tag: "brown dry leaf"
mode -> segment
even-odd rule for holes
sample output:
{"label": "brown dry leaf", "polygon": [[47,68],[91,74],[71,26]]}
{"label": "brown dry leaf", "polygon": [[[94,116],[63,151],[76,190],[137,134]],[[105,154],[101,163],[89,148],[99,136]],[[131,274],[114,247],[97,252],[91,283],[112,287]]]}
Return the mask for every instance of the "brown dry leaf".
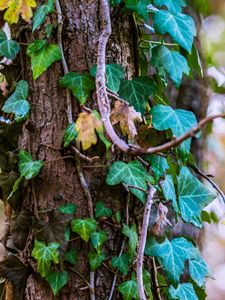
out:
{"label": "brown dry leaf", "polygon": [[95,130],[97,130],[102,126],[102,122],[96,118],[94,114],[92,113],[87,112],[83,112],[81,113],[80,113],[78,118],[76,122],[76,128],[78,132],[78,135],[77,140],[81,142],[83,150],[87,150],[89,148],[93,145],[97,143],[97,136]]}
{"label": "brown dry leaf", "polygon": [[140,122],[142,121],[141,115],[138,111],[137,113],[134,108],[125,103],[120,101],[116,101],[115,104],[114,108],[111,113],[111,118],[113,126],[114,125],[118,123],[119,123],[121,129],[123,134],[127,134],[129,139],[134,139],[137,134],[137,131],[135,125],[135,121]]}
{"label": "brown dry leaf", "polygon": [[7,96],[9,92],[7,88],[8,87],[8,83],[5,76],[1,73],[0,74],[0,90],[2,91],[2,95],[6,97]]}

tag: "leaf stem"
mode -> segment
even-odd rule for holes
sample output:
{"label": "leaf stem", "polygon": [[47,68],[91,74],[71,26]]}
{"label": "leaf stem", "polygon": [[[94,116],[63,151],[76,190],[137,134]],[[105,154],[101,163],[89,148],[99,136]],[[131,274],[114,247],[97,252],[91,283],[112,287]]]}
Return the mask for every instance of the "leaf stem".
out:
{"label": "leaf stem", "polygon": [[143,42],[159,45],[160,45],[164,46],[162,45],[167,46],[178,46],[178,44],[174,43],[167,43],[159,41],[153,41],[143,40],[144,39],[140,40]]}

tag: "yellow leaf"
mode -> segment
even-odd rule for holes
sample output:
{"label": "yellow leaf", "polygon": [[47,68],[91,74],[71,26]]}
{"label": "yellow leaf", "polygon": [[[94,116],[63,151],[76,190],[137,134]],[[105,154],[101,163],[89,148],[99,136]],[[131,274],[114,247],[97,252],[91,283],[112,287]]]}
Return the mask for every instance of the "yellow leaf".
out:
{"label": "yellow leaf", "polygon": [[127,134],[129,139],[134,139],[137,134],[137,131],[135,125],[135,121],[140,122],[142,121],[141,115],[140,113],[135,111],[135,109],[124,102],[118,101],[117,102],[116,100],[114,109],[112,111],[111,116],[112,124],[114,125],[118,123],[119,123],[123,134]]}
{"label": "yellow leaf", "polygon": [[7,9],[4,15],[4,18],[8,23],[10,25],[18,22],[20,15],[25,21],[29,21],[31,18],[33,14],[32,12],[32,8],[36,7],[36,1],[34,0],[0,0],[0,11]]}
{"label": "yellow leaf", "polygon": [[95,115],[93,113],[83,112],[81,113],[80,113],[78,118],[76,122],[76,128],[78,132],[78,135],[77,140],[81,142],[83,150],[87,150],[89,148],[93,145],[97,143],[97,138],[95,130],[99,130],[99,129],[102,125],[101,121],[96,119]]}

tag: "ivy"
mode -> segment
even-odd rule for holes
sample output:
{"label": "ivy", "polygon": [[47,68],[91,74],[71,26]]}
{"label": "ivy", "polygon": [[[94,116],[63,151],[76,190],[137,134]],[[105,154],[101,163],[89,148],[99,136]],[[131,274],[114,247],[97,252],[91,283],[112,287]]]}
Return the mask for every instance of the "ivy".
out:
{"label": "ivy", "polygon": [[89,262],[91,271],[94,271],[101,266],[102,262],[106,259],[106,257],[104,253],[99,254],[94,252],[90,252],[88,255]]}
{"label": "ivy", "polygon": [[66,285],[68,281],[68,272],[66,271],[62,271],[64,272],[54,272],[48,275],[47,275],[46,279],[50,285],[52,289],[54,295],[55,295],[60,291],[62,287]]}
{"label": "ivy", "polygon": [[80,235],[80,236],[84,241],[88,242],[89,238],[90,238],[92,233],[96,231],[97,227],[97,222],[93,219],[74,219],[71,223],[72,230]]}
{"label": "ivy", "polygon": [[166,6],[169,11],[174,12],[180,13],[182,11],[182,7],[186,7],[187,3],[186,5],[186,0],[154,0],[154,4],[159,7]]}
{"label": "ivy", "polygon": [[78,134],[76,129],[76,125],[73,123],[72,123],[68,125],[64,133],[63,140],[64,138],[64,147],[70,146],[68,145],[77,138]]}
{"label": "ivy", "polygon": [[54,4],[55,0],[48,0],[47,3],[48,4],[41,5],[38,7],[34,14],[33,21],[33,27],[32,31],[34,32],[40,26],[45,22],[46,16],[54,11]]}
{"label": "ivy", "polygon": [[184,284],[179,284],[177,288],[176,289],[172,286],[170,287],[169,292],[170,295],[172,299],[185,300],[198,300],[198,298],[193,288],[192,284],[188,283],[182,283]]}
{"label": "ivy", "polygon": [[104,203],[102,201],[98,201],[97,203],[96,201],[95,216],[97,218],[104,217],[108,218],[106,217],[111,217],[112,215],[112,210],[109,208],[105,207]]}
{"label": "ivy", "polygon": [[118,286],[118,290],[122,295],[124,300],[127,300],[138,299],[137,284],[136,280],[134,276],[132,276],[132,279],[124,282],[122,283]]}
{"label": "ivy", "polygon": [[23,150],[20,150],[19,155],[19,170],[21,174],[21,176],[23,176],[28,180],[38,175],[43,165],[43,161],[40,160],[36,161],[33,160],[31,155],[27,152]]}
{"label": "ivy", "polygon": [[7,37],[4,31],[2,30],[0,30],[0,56],[3,56],[9,59],[14,59],[18,53],[20,49],[20,48],[19,44],[15,41],[7,38]]}
{"label": "ivy", "polygon": [[118,268],[119,271],[125,275],[127,275],[129,270],[130,260],[130,258],[128,254],[127,253],[123,253],[120,257],[113,257],[112,260],[112,267],[117,268]]}

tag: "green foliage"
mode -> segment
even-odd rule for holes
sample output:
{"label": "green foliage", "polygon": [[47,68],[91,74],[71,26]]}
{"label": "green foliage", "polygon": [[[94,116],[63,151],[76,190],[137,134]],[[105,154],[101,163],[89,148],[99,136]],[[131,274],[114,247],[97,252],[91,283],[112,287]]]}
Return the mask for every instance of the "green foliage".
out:
{"label": "green foliage", "polygon": [[112,215],[112,210],[109,208],[105,207],[104,203],[101,201],[97,201],[99,202],[96,202],[95,212],[95,216],[96,218],[105,217],[111,217]]}
{"label": "green foliage", "polygon": [[39,160],[34,161],[29,153],[24,150],[20,150],[19,153],[19,170],[21,174],[21,176],[23,176],[28,180],[33,178],[38,175],[43,165],[43,161]]}
{"label": "green foliage", "polygon": [[198,298],[193,288],[192,284],[188,283],[182,283],[184,284],[179,284],[177,288],[176,289],[172,286],[170,286],[169,293],[172,299],[185,300],[198,300]]}
{"label": "green foliage", "polygon": [[67,214],[71,214],[74,215],[76,211],[77,206],[73,203],[67,203],[69,204],[59,206],[58,210],[59,208],[59,212],[60,211],[63,213]]}
{"label": "green foliage", "polygon": [[149,97],[150,96],[154,94],[154,93],[157,89],[157,87],[155,83],[151,78],[147,77],[137,77],[132,80],[123,80],[121,83],[118,93],[121,98],[128,101],[130,105],[134,107],[136,111],[141,113],[143,115],[145,112]]}
{"label": "green foliage", "polygon": [[154,4],[157,6],[162,7],[162,6],[166,6],[169,11],[174,12],[180,13],[182,11],[182,7],[185,7],[186,5],[186,0],[154,0]]}
{"label": "green foliage", "polygon": [[161,184],[163,193],[166,200],[171,201],[172,201],[172,205],[175,212],[179,212],[179,209],[177,204],[176,193],[173,181],[173,179],[171,175],[167,175],[166,174],[165,179]]}
{"label": "green foliage", "polygon": [[19,44],[15,41],[7,38],[7,37],[4,31],[2,30],[0,30],[0,56],[3,56],[7,58],[8,59],[14,59],[18,53],[20,49],[20,48]]}
{"label": "green foliage", "polygon": [[150,163],[151,168],[154,174],[154,176],[156,180],[157,183],[160,178],[165,172],[169,167],[167,162],[166,158],[158,155],[147,155],[146,157],[145,155],[145,160]]}
{"label": "green foliage", "polygon": [[76,126],[75,123],[72,123],[68,125],[64,133],[63,140],[64,138],[64,147],[66,147],[73,141],[77,138],[78,134],[76,130]]}
{"label": "green foliage", "polygon": [[38,264],[38,271],[42,277],[46,277],[46,275],[48,275],[50,269],[51,263],[52,262],[56,264],[60,263],[59,262],[59,258],[58,249],[60,246],[60,244],[56,243],[50,243],[47,245],[43,242],[35,240],[34,247],[31,255],[37,260]]}
{"label": "green foliage", "polygon": [[129,270],[130,260],[130,258],[128,254],[127,253],[123,253],[120,257],[113,257],[112,260],[112,267],[117,268],[118,268],[119,271],[125,275],[127,275]]}
{"label": "green foliage", "polygon": [[173,40],[179,44],[179,45],[190,53],[192,48],[193,40],[194,36],[196,36],[196,30],[195,26],[194,21],[190,16],[180,13],[174,13],[164,10],[160,10],[158,11],[153,14],[154,28],[158,33],[163,34],[169,33]]}
{"label": "green foliage", "polygon": [[[151,110],[152,120],[154,128],[158,130],[164,130],[171,129],[174,137],[179,137],[189,131],[189,130],[197,125],[197,121],[195,116],[191,111],[187,111],[182,109],[178,109],[174,110],[169,106],[159,105],[155,105]],[[190,145],[191,139],[186,139],[181,145],[182,149],[189,151],[190,149]]]}
{"label": "green foliage", "polygon": [[102,248],[103,244],[107,241],[107,233],[105,231],[102,231],[98,232],[93,232],[91,235],[91,241],[92,245],[96,250],[98,254],[99,255],[100,255]]}
{"label": "green foliage", "polygon": [[23,120],[28,117],[30,106],[29,102],[27,100],[29,89],[27,81],[23,80],[21,80],[16,84],[16,88],[13,94],[7,99],[2,108],[2,111],[6,113],[13,113],[15,116],[15,121],[19,122],[19,121]]}
{"label": "green foliage", "polygon": [[183,167],[180,172],[178,179],[178,196],[179,194],[178,200],[182,219],[186,222],[190,222],[197,227],[202,228],[201,213],[202,209],[206,206],[216,198],[216,194],[207,188],[195,177],[191,173],[186,167]]}
{"label": "green foliage", "polygon": [[68,280],[68,272],[66,271],[62,271],[64,272],[53,272],[47,275],[46,278],[46,279],[51,287],[52,290],[54,295],[55,295],[67,284]]}
{"label": "green foliage", "polygon": [[59,82],[60,86],[70,89],[75,97],[76,97],[81,104],[84,104],[90,95],[90,92],[95,89],[95,84],[91,77],[87,74],[83,74],[81,75],[74,72],[70,72],[61,78]]}
{"label": "green foliage", "polygon": [[135,275],[133,275],[131,280],[126,281],[122,283],[118,286],[118,291],[122,294],[123,300],[127,300],[138,299],[138,289],[136,280],[134,276]]}
{"label": "green foliage", "polygon": [[72,231],[78,233],[83,240],[87,242],[88,242],[89,238],[90,238],[92,233],[96,231],[97,227],[97,223],[95,219],[73,219],[71,223]]}
{"label": "green foliage", "polygon": [[102,262],[106,259],[106,257],[104,253],[99,254],[94,252],[90,252],[88,255],[89,262],[90,266],[90,270],[93,271],[94,271],[101,266]]}
{"label": "green foliage", "polygon": [[128,9],[134,11],[145,20],[147,20],[148,16],[148,14],[147,7],[150,2],[149,0],[125,0],[125,4]]}
{"label": "green foliage", "polygon": [[42,5],[38,7],[34,14],[33,21],[33,28],[32,30],[33,32],[40,26],[45,22],[46,17],[48,14],[53,12],[54,8],[54,4],[55,0],[48,0],[47,4]]}
{"label": "green foliage", "polygon": [[167,48],[168,47],[162,46],[157,46],[152,49],[152,59],[151,61],[152,65],[158,68],[163,67],[166,72],[172,80],[176,86],[180,86],[182,78],[183,74],[189,75],[189,69],[186,58],[177,51],[172,51]]}
{"label": "green foliage", "polygon": [[127,238],[128,236],[129,241],[129,245],[128,250],[130,256],[133,257],[135,254],[138,241],[138,238],[136,224],[132,224],[130,228],[125,224],[123,224],[122,232]]}
{"label": "green foliage", "polygon": [[39,41],[35,41],[28,46],[27,50],[27,54],[31,59],[31,66],[33,73],[33,78],[36,79],[44,72],[55,62],[61,59],[61,52],[59,46],[55,44],[48,44],[41,40]]}
{"label": "green foliage", "polygon": [[[192,278],[198,285],[202,286],[205,281],[205,277],[209,275],[208,269],[204,261],[201,257],[197,249],[193,245],[193,244],[183,237],[174,239],[170,242],[167,238],[163,243],[159,244],[154,238],[149,237],[147,241],[145,250],[145,254],[149,256],[154,256],[159,258],[167,275],[169,280],[173,283],[178,284],[181,276],[184,271],[185,262],[189,259],[189,264],[190,274]],[[190,269],[190,264],[192,266]]]}
{"label": "green foliage", "polygon": [[72,248],[70,250],[65,253],[64,259],[67,263],[68,262],[73,265],[76,265],[77,261],[77,259],[78,251],[76,249]]}
{"label": "green foliage", "polygon": [[[106,181],[108,185],[114,185],[125,182],[124,183],[129,186],[130,185],[135,186],[144,190],[147,191],[147,182],[153,183],[153,179],[146,171],[142,164],[138,161],[132,161],[128,163],[127,164],[121,161],[115,161],[111,166],[108,173]],[[145,193],[141,191],[134,188],[130,188],[130,190],[137,198],[143,202],[145,201]]]}

